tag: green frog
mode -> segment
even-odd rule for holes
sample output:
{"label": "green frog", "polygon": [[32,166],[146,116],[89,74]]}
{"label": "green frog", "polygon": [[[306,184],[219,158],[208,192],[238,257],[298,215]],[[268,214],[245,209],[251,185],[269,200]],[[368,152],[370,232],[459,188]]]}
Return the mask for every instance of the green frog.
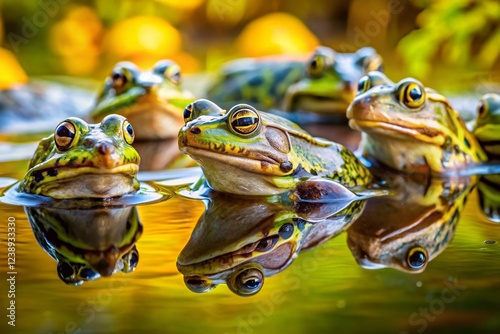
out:
{"label": "green frog", "polygon": [[364,211],[347,231],[347,237],[348,245],[357,262],[363,267],[370,269],[376,269],[388,267],[410,273],[419,273],[425,270],[426,266],[446,248],[453,238],[462,211],[464,207],[468,196],[476,184],[477,177],[430,178],[423,174],[414,174],[410,176],[396,175],[383,170],[384,175],[392,188],[396,190],[394,196],[374,198],[368,201]]}
{"label": "green frog", "polygon": [[362,141],[360,147],[366,157],[372,158],[396,170],[408,172],[431,172],[435,174],[442,174],[450,170],[463,168],[469,165],[485,161],[487,157],[474,136],[469,132],[457,111],[453,109],[445,97],[428,88],[424,87],[419,81],[411,78],[406,78],[395,84],[381,73],[373,72],[359,81],[358,94],[349,107],[347,113],[350,127],[363,132]]}
{"label": "green frog", "polygon": [[367,47],[360,49],[354,53],[338,53],[330,48],[322,46],[317,48],[308,59],[299,59],[288,57],[268,57],[253,59],[241,59],[229,63],[223,68],[222,73],[209,90],[207,97],[224,107],[228,107],[238,103],[248,103],[254,105],[262,110],[275,109],[286,111],[302,111],[323,114],[344,116],[347,107],[355,95],[357,82],[364,74],[374,70],[382,70],[382,59],[374,49]]}
{"label": "green frog", "polygon": [[336,181],[347,187],[364,186],[371,182],[372,177],[369,171],[352,152],[341,145],[324,139],[313,137],[294,123],[276,115],[260,112],[251,106],[244,104],[237,105],[225,112],[214,103],[206,100],[199,100],[186,108],[190,110],[197,110],[200,105],[206,113],[186,123],[179,132],[178,141],[180,150],[189,155],[200,164],[204,175],[210,187],[217,191],[242,195],[276,195],[295,188],[296,184],[308,178],[321,177]]}
{"label": "green frog", "polygon": [[104,87],[99,95],[96,105],[89,115],[93,121],[101,121],[106,115],[117,113],[127,117],[136,130],[136,136],[138,140],[152,140],[174,138],[183,123],[182,112],[187,104],[195,100],[192,94],[182,88],[180,67],[175,62],[168,60],[161,60],[155,64],[151,70],[143,71],[131,62],[121,62],[115,65],[110,76],[105,79]]}
{"label": "green frog", "polygon": [[57,272],[60,279],[68,284],[79,285],[85,282],[112,275],[120,271],[127,273],[134,271],[138,263],[139,255],[135,244],[142,234],[143,228],[136,207],[129,207],[120,208],[66,209],[26,207],[25,210],[35,236],[40,246],[53,258],[57,261]]}
{"label": "green frog", "polygon": [[483,96],[479,103],[476,121],[474,126],[473,133],[483,148],[490,159],[498,159],[500,156],[500,134],[497,132],[500,125],[500,94],[495,94],[491,93]]}
{"label": "green frog", "polygon": [[136,177],[140,160],[138,153],[132,146],[134,139],[134,130],[130,123],[122,116],[113,114],[106,117],[98,124],[89,124],[81,119],[74,117],[67,118],[56,127],[54,133],[40,142],[29,164],[29,168],[18,187],[19,192],[41,195],[59,199],[82,198],[110,198],[134,192],[139,189],[139,183]]}
{"label": "green frog", "polygon": [[177,259],[177,268],[184,276],[184,282],[191,291],[198,293],[208,292],[220,284],[226,284],[231,291],[239,296],[250,296],[259,292],[264,284],[264,280],[285,270],[295,259],[301,251],[312,248],[338,235],[349,227],[363,211],[365,200],[355,200],[341,209],[334,203],[325,204],[307,203],[287,203],[276,201],[268,201],[262,198],[243,198],[212,192],[210,199],[206,201],[207,209],[200,218],[189,240]]}

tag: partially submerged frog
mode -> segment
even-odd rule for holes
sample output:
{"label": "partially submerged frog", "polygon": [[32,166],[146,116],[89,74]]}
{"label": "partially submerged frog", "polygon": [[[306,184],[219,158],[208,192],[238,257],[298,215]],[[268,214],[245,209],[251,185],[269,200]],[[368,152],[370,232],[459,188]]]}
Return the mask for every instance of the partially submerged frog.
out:
{"label": "partially submerged frog", "polygon": [[366,186],[372,179],[370,172],[351,152],[341,145],[330,141],[313,137],[294,123],[275,115],[260,112],[251,106],[243,104],[234,106],[227,113],[215,104],[206,100],[199,100],[186,108],[192,111],[201,105],[205,113],[186,123],[179,132],[178,140],[181,151],[189,155],[200,164],[209,186],[216,191],[244,195],[275,195],[295,188],[297,183],[313,176],[331,179],[347,187]]}
{"label": "partially submerged frog", "polygon": [[225,107],[229,107],[238,103],[249,103],[263,110],[276,109],[287,111],[302,111],[344,116],[346,108],[355,95],[358,80],[367,72],[382,69],[382,59],[374,49],[367,47],[360,49],[354,53],[338,53],[327,47],[318,47],[307,60],[284,57],[269,57],[254,59],[242,59],[227,63],[220,76],[208,92],[208,98]]}
{"label": "partially submerged frog", "polygon": [[363,154],[399,171],[414,172],[423,171],[441,174],[449,170],[459,169],[486,160],[486,156],[476,139],[467,129],[458,112],[454,110],[445,98],[434,91],[425,87],[417,80],[410,78],[404,79],[395,84],[381,73],[373,72],[359,80],[359,93],[347,110],[347,115],[350,127],[363,132],[362,142],[360,146]]}
{"label": "partially submerged frog", "polygon": [[136,177],[140,160],[138,153],[132,146],[134,138],[134,131],[131,125],[124,117],[117,115],[109,115],[99,124],[89,124],[78,118],[72,117],[68,118],[59,124],[52,135],[42,140],[29,164],[29,169],[18,187],[18,191],[27,193],[47,196],[58,199],[79,198],[107,198],[114,197],[137,191],[139,187],[139,183]]}
{"label": "partially submerged frog", "polygon": [[500,94],[492,94],[494,93],[484,95],[479,103],[477,116],[475,126],[473,130],[473,133],[476,137],[490,159],[498,159],[500,156]]}
{"label": "partially submerged frog", "polygon": [[113,208],[115,209],[103,208],[85,210],[77,209],[36,208],[26,207],[25,210],[37,242],[49,255],[57,261],[57,272],[60,279],[67,284],[79,285],[87,281],[95,280],[103,276],[109,276],[120,271],[127,273],[134,271],[138,263],[139,257],[135,244],[141,235],[143,230],[136,207]]}
{"label": "partially submerged frog", "polygon": [[358,264],[368,269],[377,269],[389,267],[409,273],[419,273],[424,271],[429,262],[437,256],[446,248],[453,238],[461,213],[465,205],[467,197],[474,187],[476,181],[476,177],[432,178],[427,180],[427,175],[419,174],[404,177],[400,174],[394,177],[386,175],[391,185],[396,191],[394,196],[376,198],[369,200],[363,213],[352,225],[347,232],[348,245]]}
{"label": "partially submerged frog", "polygon": [[105,81],[104,87],[98,98],[95,108],[91,111],[90,115],[93,121],[101,121],[106,115],[117,113],[126,117],[134,127],[137,139],[142,140],[162,139],[175,137],[183,123],[182,112],[187,104],[194,101],[194,96],[181,87],[181,75],[179,66],[175,62],[168,60],[161,60],[155,64],[151,70],[143,71],[131,62],[121,62],[116,64],[111,74]]}
{"label": "partially submerged frog", "polygon": [[364,201],[354,201],[344,208],[339,210],[335,203],[316,205],[308,203],[298,207],[278,202],[270,202],[260,198],[249,199],[213,193],[211,199],[206,201],[207,209],[200,218],[188,242],[181,252],[177,260],[177,268],[184,276],[184,282],[191,291],[199,293],[208,292],[220,284],[226,284],[233,293],[242,296],[252,296],[262,289],[265,279],[279,273],[288,267],[295,259],[300,251],[314,247],[336,236],[349,227],[361,213],[364,207]]}

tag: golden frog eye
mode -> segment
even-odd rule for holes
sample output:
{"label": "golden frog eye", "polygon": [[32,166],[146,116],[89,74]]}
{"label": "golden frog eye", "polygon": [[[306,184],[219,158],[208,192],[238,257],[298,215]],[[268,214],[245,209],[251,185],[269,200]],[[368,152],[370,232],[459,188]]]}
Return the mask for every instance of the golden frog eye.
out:
{"label": "golden frog eye", "polygon": [[411,82],[406,84],[401,91],[400,96],[400,101],[410,108],[417,108],[423,105],[425,101],[425,92],[422,86],[415,82]]}
{"label": "golden frog eye", "polygon": [[127,144],[132,144],[134,140],[135,136],[135,134],[132,126],[126,119],[123,123],[123,135],[125,142],[129,143]]}
{"label": "golden frog eye", "polygon": [[309,61],[308,65],[307,66],[307,71],[310,77],[318,77],[322,76],[326,67],[326,64],[325,55],[315,54]]}
{"label": "golden frog eye", "polygon": [[260,117],[257,111],[251,106],[241,104],[243,105],[238,105],[229,110],[229,126],[232,131],[236,134],[245,136],[249,136],[255,133],[259,129],[260,121]]}
{"label": "golden frog eye", "polygon": [[411,249],[408,251],[406,260],[409,267],[416,270],[423,268],[427,262],[428,258],[427,255],[427,251],[421,247],[415,247]]}
{"label": "golden frog eye", "polygon": [[360,95],[365,92],[370,88],[370,79],[368,76],[364,76],[359,80],[358,84],[357,95]]}
{"label": "golden frog eye", "polygon": [[229,289],[236,294],[240,296],[250,296],[255,294],[260,291],[264,283],[264,275],[261,269],[256,267],[244,267],[234,273],[227,282]]}
{"label": "golden frog eye", "polygon": [[193,110],[193,104],[191,103],[187,105],[184,110],[183,115],[185,123],[186,123],[192,120]]}
{"label": "golden frog eye", "polygon": [[74,124],[68,121],[62,121],[56,128],[54,132],[54,139],[56,146],[59,151],[64,151],[68,150],[71,146],[75,138],[76,134],[76,129]]}

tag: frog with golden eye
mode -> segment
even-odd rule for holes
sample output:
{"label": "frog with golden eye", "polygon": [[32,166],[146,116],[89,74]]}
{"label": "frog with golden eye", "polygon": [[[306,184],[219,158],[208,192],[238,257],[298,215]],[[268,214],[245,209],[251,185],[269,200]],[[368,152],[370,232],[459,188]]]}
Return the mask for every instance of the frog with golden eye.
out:
{"label": "frog with golden eye", "polygon": [[98,124],[89,124],[81,119],[74,117],[67,118],[58,125],[53,134],[40,142],[30,163],[29,168],[18,187],[19,192],[41,195],[59,199],[86,198],[109,198],[135,192],[139,189],[139,182],[136,177],[139,168],[140,158],[138,153],[132,146],[134,139],[134,130],[131,124],[122,116],[113,114],[107,116]]}
{"label": "frog with golden eye", "polygon": [[198,100],[186,107],[185,115],[188,122],[179,130],[178,141],[180,150],[190,156],[200,164],[205,178],[211,188],[217,191],[241,195],[266,196],[280,194],[295,188],[297,184],[313,177],[319,177],[337,182],[349,188],[364,186],[373,181],[369,171],[352,152],[341,145],[324,139],[313,137],[294,123],[282,117],[258,111],[250,105],[243,104],[237,105],[226,112],[213,102],[206,100]]}
{"label": "frog with golden eye", "polygon": [[360,148],[364,156],[373,159],[399,171],[412,172],[430,172],[436,174],[442,174],[447,171],[460,169],[485,161],[487,157],[477,140],[467,129],[458,112],[452,108],[445,97],[424,86],[418,81],[409,77],[397,83],[391,81],[381,73],[373,72],[360,80],[358,94],[347,110],[347,115],[350,127],[362,131],[362,140]]}
{"label": "frog with golden eye", "polygon": [[170,60],[161,60],[156,63],[151,70],[141,70],[132,62],[121,62],[115,65],[109,77],[105,79],[104,87],[99,95],[96,105],[89,115],[93,121],[99,122],[107,115],[114,113],[124,115],[134,127],[137,140],[149,140],[175,138],[179,129],[183,124],[182,112],[187,104],[195,100],[192,94],[182,88],[180,67],[174,62]]}
{"label": "frog with golden eye", "polygon": [[354,53],[338,53],[330,48],[322,46],[317,48],[307,59],[299,59],[288,57],[267,57],[255,59],[239,59],[225,65],[222,72],[207,93],[207,98],[228,109],[232,106],[239,103],[248,103],[262,110],[276,109],[286,111],[300,111],[344,117],[346,108],[355,95],[357,82],[364,74],[374,70],[382,70],[382,57],[373,49],[368,47],[362,48]]}

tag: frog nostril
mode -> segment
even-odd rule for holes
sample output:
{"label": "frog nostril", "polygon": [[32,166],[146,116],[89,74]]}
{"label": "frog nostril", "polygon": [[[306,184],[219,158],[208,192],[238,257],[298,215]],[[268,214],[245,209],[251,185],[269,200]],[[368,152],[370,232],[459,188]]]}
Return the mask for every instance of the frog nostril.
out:
{"label": "frog nostril", "polygon": [[91,148],[93,146],[94,142],[92,139],[88,138],[86,138],[83,143],[83,146],[87,148]]}
{"label": "frog nostril", "polygon": [[100,144],[96,145],[97,152],[103,155],[108,155],[114,153],[114,146],[107,143],[98,143]]}
{"label": "frog nostril", "polygon": [[201,129],[197,127],[192,128],[190,131],[192,134],[199,134],[201,133]]}

